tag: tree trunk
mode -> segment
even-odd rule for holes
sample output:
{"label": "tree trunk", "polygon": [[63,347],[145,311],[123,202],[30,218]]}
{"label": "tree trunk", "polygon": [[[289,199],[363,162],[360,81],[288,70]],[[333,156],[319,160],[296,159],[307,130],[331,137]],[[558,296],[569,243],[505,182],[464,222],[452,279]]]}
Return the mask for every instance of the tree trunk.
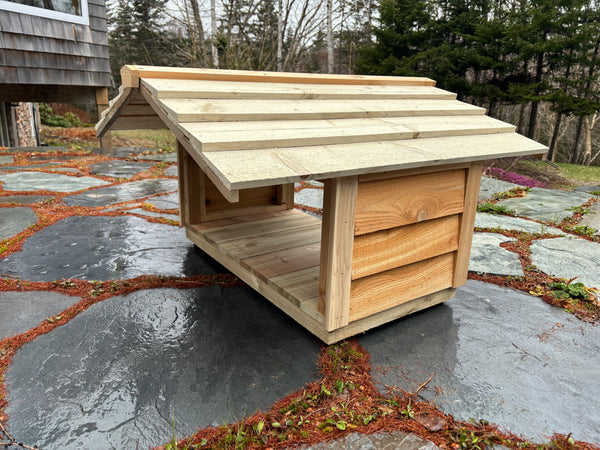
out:
{"label": "tree trunk", "polygon": [[193,12],[194,20],[196,27],[196,38],[192,39],[193,45],[197,46],[199,58],[196,62],[202,67],[204,64],[204,34],[203,27],[199,11],[198,0],[190,0],[191,7]]}
{"label": "tree trunk", "polygon": [[556,153],[556,149],[560,126],[562,120],[563,114],[558,112],[557,115],[551,140],[549,147],[549,150],[547,154],[546,159],[553,162],[555,161]]}
{"label": "tree trunk", "polygon": [[[528,126],[527,137],[534,140],[536,134],[537,128],[537,117],[539,105],[539,99],[531,103],[530,117]],[[536,67],[536,71],[535,82],[540,83],[542,78],[543,64],[544,53],[540,53],[537,60]],[[536,95],[540,93],[539,85],[536,89]]]}
{"label": "tree trunk", "polygon": [[517,133],[522,134],[524,134],[524,130],[525,126],[524,127],[525,116],[526,104],[524,103],[523,102],[520,106],[519,121],[518,119],[517,129]]}
{"label": "tree trunk", "polygon": [[277,71],[282,73],[283,69],[283,0],[279,0],[278,5],[278,27],[277,58]]}
{"label": "tree trunk", "polygon": [[219,67],[219,59],[218,50],[216,44],[216,32],[217,28],[216,21],[216,0],[211,0],[211,8],[210,12],[211,16],[211,50],[213,62],[213,66],[218,69]]}
{"label": "tree trunk", "polygon": [[332,0],[327,0],[327,44],[328,66],[328,73],[334,73],[334,61],[333,40],[332,17],[333,12]]}
{"label": "tree trunk", "polygon": [[572,164],[577,164],[579,161],[579,150],[581,143],[581,136],[583,125],[583,120],[584,122],[583,116],[580,116],[578,122],[576,130],[575,141],[573,151],[571,155],[570,162]]}
{"label": "tree trunk", "polygon": [[583,116],[584,130],[584,147],[583,164],[587,166],[590,165],[592,154],[592,141],[590,120],[589,116]]}

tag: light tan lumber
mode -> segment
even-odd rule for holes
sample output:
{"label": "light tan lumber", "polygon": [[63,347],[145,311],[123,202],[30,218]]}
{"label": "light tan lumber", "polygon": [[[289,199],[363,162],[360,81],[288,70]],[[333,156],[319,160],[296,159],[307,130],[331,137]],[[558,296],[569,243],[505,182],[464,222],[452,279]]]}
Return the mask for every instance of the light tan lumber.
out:
{"label": "light tan lumber", "polygon": [[142,66],[126,65],[121,70],[122,84],[128,87],[138,87],[140,78],[154,78],[196,80],[218,80],[238,82],[242,81],[284,83],[346,84],[351,85],[357,84],[364,85],[414,85],[435,86],[435,81],[426,78],[416,77],[397,77],[350,75],[316,74],[247,71],[208,69],[162,67],[150,66]]}
{"label": "light tan lumber", "polygon": [[300,247],[311,244],[320,243],[321,237],[321,230],[319,224],[313,224],[297,228],[286,233],[280,231],[232,240],[219,244],[219,248],[224,252],[233,257],[241,259],[286,250],[290,248]]}
{"label": "light tan lumber", "polygon": [[[97,87],[95,90],[96,97],[97,111],[100,118],[102,118],[103,113],[109,109],[109,104],[108,89],[105,87]],[[100,142],[100,146],[104,154],[112,153],[113,149],[112,140],[112,136],[109,131],[108,133],[104,132],[101,136],[98,136]]]}
{"label": "light tan lumber", "polygon": [[204,199],[202,194],[204,175],[196,163],[185,150],[180,142],[177,142],[180,203],[180,212],[182,225],[187,226],[201,222],[202,215],[204,214]]}
{"label": "light tan lumber", "polygon": [[463,212],[465,183],[465,171],[461,169],[441,172],[359,183],[357,197],[355,227],[355,234],[360,235]]}
{"label": "light tan lumber", "polygon": [[293,183],[286,184],[277,186],[277,200],[279,204],[284,205],[286,209],[293,209],[294,205],[295,187]]}
{"label": "light tan lumber", "polygon": [[477,207],[478,197],[482,172],[482,164],[478,163],[474,163],[467,173],[464,211],[461,218],[459,238],[459,246],[457,252],[453,283],[453,287],[457,287],[466,283],[473,235],[473,230]]}
{"label": "light tan lumber", "polygon": [[227,186],[222,176],[215,174],[215,170],[210,163],[201,157],[198,150],[190,143],[188,138],[183,134],[177,124],[172,122],[167,118],[166,113],[154,100],[151,95],[143,86],[140,91],[149,104],[160,118],[183,146],[188,154],[191,156],[201,169],[210,179],[228,201],[234,203],[239,201],[239,190],[231,188]]}
{"label": "light tan lumber", "polygon": [[[516,128],[483,115],[478,116],[400,117],[353,119],[269,121],[249,122],[183,123],[182,128],[203,152],[214,151],[237,150],[301,146],[338,144],[390,140],[395,140],[498,133],[512,132]],[[215,127],[225,123],[226,127]]]}
{"label": "light tan lumber", "polygon": [[329,331],[339,328],[348,324],[348,311],[349,307],[354,227],[354,223],[358,178],[354,177],[338,178],[324,181],[324,190],[321,255],[320,262],[321,269],[319,284],[319,312],[323,314],[325,318],[324,327]]}
{"label": "light tan lumber", "polygon": [[455,99],[456,94],[430,86],[405,86],[355,85],[309,84],[250,82],[236,82],[212,80],[153,79],[145,78],[144,83],[156,98],[202,98],[275,99],[332,99],[355,98],[387,99],[418,98]]}
{"label": "light tan lumber", "polygon": [[131,116],[120,115],[113,123],[110,128],[112,130],[127,130],[150,129],[162,129],[167,128],[164,122],[155,114],[146,116],[141,115]]}
{"label": "light tan lumber", "polygon": [[457,250],[458,246],[459,222],[460,215],[454,215],[380,231],[355,237],[354,242],[352,268],[352,276],[353,280],[402,266]]}
{"label": "light tan lumber", "polygon": [[269,279],[315,266],[319,264],[320,247],[320,243],[314,243],[257,256],[243,259],[241,261],[241,265],[265,282]]}
{"label": "light tan lumber", "polygon": [[127,88],[126,87],[121,89],[117,97],[110,103],[110,107],[104,110],[106,113],[101,116],[101,118],[95,127],[97,137],[102,138],[106,132],[110,129],[115,120],[119,117],[121,111],[127,104],[130,99],[137,89]]}
{"label": "light tan lumber", "polygon": [[192,228],[187,228],[187,235],[195,244],[234,273],[250,286],[279,308],[285,313],[327,344],[331,344],[391,321],[450,299],[455,295],[455,289],[447,289],[420,297],[368,317],[351,322],[346,326],[330,332],[326,331],[322,322],[323,318],[316,310],[316,299],[306,300],[298,307],[271,284],[265,282],[241,265],[240,262],[216,250],[214,246],[204,239],[202,233],[197,232]]}
{"label": "light tan lumber", "polygon": [[204,233],[210,230],[215,230],[222,227],[238,224],[246,223],[258,220],[267,220],[271,218],[296,215],[302,212],[295,210],[283,210],[279,211],[266,213],[262,212],[258,212],[254,214],[245,214],[237,216],[231,216],[224,218],[220,218],[202,223],[192,225],[196,232]]}
{"label": "light tan lumber", "polygon": [[299,306],[305,301],[309,301],[313,299],[317,300],[318,296],[318,292],[319,266],[315,266],[269,279],[268,283],[273,286],[283,295],[290,299],[291,302]]}
{"label": "light tan lumber", "polygon": [[350,321],[360,319],[418,297],[452,287],[454,260],[454,253],[448,253],[427,260],[421,261],[367,277],[352,281],[349,318]]}
{"label": "light tan lumber", "polygon": [[161,107],[165,109],[170,120],[180,123],[206,121],[253,121],[276,120],[331,119],[374,117],[431,116],[440,115],[484,115],[485,109],[455,100],[406,99],[396,100],[280,100],[209,99],[159,99]]}
{"label": "light tan lumber", "polygon": [[461,136],[393,141],[372,142],[367,145],[363,143],[253,150],[212,152],[203,153],[202,157],[210,164],[230,189],[240,189],[263,185],[322,179],[354,175],[455,164],[500,157],[542,153],[546,147],[515,133],[502,133],[479,136]]}
{"label": "light tan lumber", "polygon": [[277,198],[277,186],[264,186],[242,190],[239,191],[239,198],[236,203],[232,203],[227,200],[213,182],[206,176],[206,175],[200,174],[204,179],[204,200],[206,209],[206,213],[221,211],[225,210],[267,205],[275,205]]}
{"label": "light tan lumber", "polygon": [[359,175],[359,183],[370,181],[380,180],[422,174],[458,169],[466,169],[470,167],[471,163],[460,163],[458,164],[448,164],[436,166],[430,166],[408,169],[375,173],[368,173],[363,175]]}

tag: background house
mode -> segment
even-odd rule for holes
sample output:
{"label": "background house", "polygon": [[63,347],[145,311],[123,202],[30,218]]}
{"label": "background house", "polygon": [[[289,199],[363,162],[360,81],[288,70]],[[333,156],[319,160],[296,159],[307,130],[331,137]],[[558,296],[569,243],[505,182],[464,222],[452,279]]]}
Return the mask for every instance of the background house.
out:
{"label": "background house", "polygon": [[[108,106],[108,88],[111,82],[108,48],[105,0],[0,0],[0,146],[35,145],[35,136],[38,120],[37,107],[23,104],[29,102],[42,102],[96,104],[100,112]],[[107,150],[110,146],[110,136],[103,138],[102,146]]]}

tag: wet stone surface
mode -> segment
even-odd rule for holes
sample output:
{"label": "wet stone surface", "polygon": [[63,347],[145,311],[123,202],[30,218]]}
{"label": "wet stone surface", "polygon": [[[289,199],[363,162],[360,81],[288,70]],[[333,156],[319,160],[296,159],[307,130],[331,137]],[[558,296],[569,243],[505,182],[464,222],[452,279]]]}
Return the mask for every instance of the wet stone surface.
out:
{"label": "wet stone surface", "polygon": [[70,206],[82,206],[95,207],[111,205],[117,203],[135,200],[161,193],[177,190],[178,186],[177,180],[171,179],[146,179],[148,180],[135,181],[102,188],[69,196],[63,198],[63,202]]}
{"label": "wet stone surface", "polygon": [[600,201],[590,206],[588,213],[584,214],[581,220],[577,225],[583,226],[587,226],[596,230],[600,230]]}
{"label": "wet stone surface", "polygon": [[505,230],[509,230],[520,231],[534,234],[537,233],[543,234],[550,233],[558,235],[562,235],[567,234],[560,229],[521,218],[485,213],[476,213],[475,222],[474,226],[477,228],[488,228],[492,229],[499,228]]}
{"label": "wet stone surface", "polygon": [[0,340],[21,333],[25,332],[35,327],[41,322],[51,316],[55,316],[80,300],[78,297],[73,297],[53,292],[12,292],[3,292],[0,296],[0,318]]}
{"label": "wet stone surface", "polygon": [[135,208],[125,211],[130,214],[134,214],[157,218],[162,218],[179,222],[179,215],[166,213],[161,213],[149,211],[145,210],[141,208]]}
{"label": "wet stone surface", "polygon": [[32,209],[28,207],[10,207],[8,208],[0,208],[0,240],[3,240],[13,236],[21,232],[30,226],[38,222],[38,217]]}
{"label": "wet stone surface", "polygon": [[469,267],[469,271],[501,275],[520,276],[524,275],[523,269],[517,254],[500,247],[501,243],[515,241],[513,239],[497,233],[490,233],[474,232]]}
{"label": "wet stone surface", "polygon": [[44,190],[58,192],[74,192],[85,189],[109,184],[108,182],[92,177],[78,177],[61,174],[38,172],[18,172],[12,173],[0,174],[0,181],[5,182],[2,186],[4,190],[11,191],[29,191]]}
{"label": "wet stone surface", "polygon": [[92,165],[89,173],[117,178],[130,178],[139,173],[147,170],[155,164],[151,163],[124,161],[114,160],[112,161],[105,161]]}
{"label": "wet stone surface", "polygon": [[[555,432],[570,433],[577,440],[600,443],[600,415],[589,412],[600,411],[598,369],[600,365],[600,328],[582,322],[576,318],[531,296],[477,281],[468,281],[467,285],[458,289],[456,298],[445,303],[381,327],[358,339],[370,353],[374,376],[382,393],[387,391],[385,384],[413,392],[433,374],[432,380],[420,394],[438,404],[441,409],[459,419],[482,418],[529,439],[544,442]],[[440,389],[436,398],[436,386]]]}
{"label": "wet stone surface", "polygon": [[0,197],[0,204],[8,204],[13,203],[27,205],[36,203],[48,200],[55,197],[52,195],[14,195],[8,196]]}
{"label": "wet stone surface", "polygon": [[32,281],[49,281],[73,278],[92,280],[124,279],[153,274],[180,276],[207,275],[227,272],[224,268],[197,248],[185,237],[185,229],[170,225],[153,223],[141,218],[131,216],[109,217],[87,217],[73,216],[65,219],[37,232],[24,242],[22,250],[0,260],[0,272]]}
{"label": "wet stone surface", "polygon": [[433,450],[439,448],[432,442],[423,440],[415,435],[397,431],[390,433],[376,433],[368,435],[363,435],[356,433],[349,434],[345,438],[336,440],[332,442],[319,443],[313,446],[303,447],[304,450]]}
{"label": "wet stone surface", "polygon": [[159,161],[176,162],[177,160],[177,153],[175,152],[171,152],[167,153],[160,153],[145,155],[136,155],[137,159],[147,160],[154,161]]}
{"label": "wet stone surface", "polygon": [[87,155],[32,155],[27,158],[31,161],[66,161],[79,160],[84,159],[90,157]]}
{"label": "wet stone surface", "polygon": [[146,200],[145,203],[148,203],[155,207],[159,209],[168,210],[175,209],[179,209],[179,193],[172,193],[170,194],[162,195],[153,197]]}
{"label": "wet stone surface", "polygon": [[531,188],[525,197],[500,200],[497,204],[503,206],[512,211],[517,215],[548,222],[560,223],[564,218],[569,217],[575,213],[569,208],[580,206],[592,198],[592,195],[581,192],[569,192],[539,188]]}
{"label": "wet stone surface", "polygon": [[483,176],[480,183],[479,200],[491,199],[495,193],[499,193],[509,191],[514,188],[520,187],[519,185],[512,183]]}
{"label": "wet stone surface", "polygon": [[587,185],[583,186],[579,186],[575,188],[575,191],[586,192],[590,193],[591,192],[600,192],[600,186],[596,185]]}
{"label": "wet stone surface", "polygon": [[175,166],[171,166],[166,169],[164,173],[165,176],[178,176],[178,168],[175,164]]}
{"label": "wet stone surface", "polygon": [[0,165],[8,164],[12,164],[14,161],[14,156],[10,155],[0,155]]}
{"label": "wet stone surface", "polygon": [[44,164],[39,164],[17,165],[10,165],[0,166],[0,172],[5,171],[17,171],[31,169],[43,169],[52,168],[61,165],[65,163],[46,163]]}
{"label": "wet stone surface", "polygon": [[600,288],[600,244],[582,239],[567,237],[539,240],[531,242],[531,262],[540,270],[549,275],[569,279],[577,277],[576,282],[583,282],[586,286]]}
{"label": "wet stone surface", "polygon": [[11,147],[11,151],[15,152],[36,153],[48,153],[65,152],[67,147],[57,146],[33,146],[31,147]]}
{"label": "wet stone surface", "polygon": [[155,148],[143,147],[119,147],[114,149],[112,156],[122,158],[131,156],[136,157],[140,153],[147,151],[155,151]]}
{"label": "wet stone surface", "polygon": [[323,197],[324,191],[321,189],[305,188],[295,193],[294,198],[294,203],[320,209],[324,208],[323,207]]}
{"label": "wet stone surface", "polygon": [[268,409],[276,400],[299,389],[305,384],[317,378],[316,363],[320,346],[312,336],[249,288],[224,288],[216,286],[189,290],[159,289],[136,292],[124,297],[111,298],[95,305],[66,324],[26,345],[18,351],[6,374],[11,400],[7,410],[9,431],[18,441],[44,448],[133,449],[165,444],[171,439],[173,422],[177,439],[191,434],[199,427],[233,422],[258,410]]}

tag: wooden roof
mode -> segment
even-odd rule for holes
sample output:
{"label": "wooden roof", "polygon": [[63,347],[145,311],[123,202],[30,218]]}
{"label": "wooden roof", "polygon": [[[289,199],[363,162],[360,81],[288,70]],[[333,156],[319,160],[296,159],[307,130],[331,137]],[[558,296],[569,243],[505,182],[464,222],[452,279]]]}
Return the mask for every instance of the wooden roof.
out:
{"label": "wooden roof", "polygon": [[544,153],[548,148],[516,133],[514,126],[486,116],[483,108],[457,101],[455,94],[436,88],[434,81],[426,78],[280,73],[126,66],[122,70],[123,85],[119,96],[113,101],[96,128],[100,137],[110,128],[117,129],[153,128],[167,126],[229,201],[237,201],[239,189],[300,181],[473,161],[512,156]]}

